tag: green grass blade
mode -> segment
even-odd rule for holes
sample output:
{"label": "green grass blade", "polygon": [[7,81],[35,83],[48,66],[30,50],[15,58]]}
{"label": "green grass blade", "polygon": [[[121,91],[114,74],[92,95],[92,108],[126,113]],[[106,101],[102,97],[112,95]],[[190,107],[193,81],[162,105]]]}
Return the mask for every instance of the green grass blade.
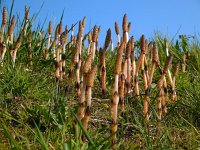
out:
{"label": "green grass blade", "polygon": [[41,145],[44,150],[48,150],[48,145],[45,140],[41,132],[36,124],[35,123],[36,128],[35,132],[36,131],[37,138],[38,136],[38,141],[39,141]]}
{"label": "green grass blade", "polygon": [[94,142],[93,142],[88,133],[83,127],[83,126],[81,122],[77,117],[74,113],[74,115],[79,125],[86,137],[89,142],[89,144],[90,142],[92,146],[95,146]]}
{"label": "green grass blade", "polygon": [[2,127],[7,137],[8,138],[12,149],[21,150],[23,149],[17,144],[17,143],[12,135],[6,125],[4,121],[2,123]]}

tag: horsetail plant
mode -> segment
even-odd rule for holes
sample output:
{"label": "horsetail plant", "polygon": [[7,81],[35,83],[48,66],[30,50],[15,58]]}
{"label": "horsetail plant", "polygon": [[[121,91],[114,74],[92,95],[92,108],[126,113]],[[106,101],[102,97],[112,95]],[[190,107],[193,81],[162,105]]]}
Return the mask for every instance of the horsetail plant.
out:
{"label": "horsetail plant", "polygon": [[95,25],[93,30],[92,37],[92,44],[91,51],[93,60],[94,60],[96,51],[96,46],[99,32],[99,28],[96,26]]}
{"label": "horsetail plant", "polygon": [[186,54],[184,53],[182,57],[182,72],[186,72]]}
{"label": "horsetail plant", "polygon": [[87,81],[87,77],[88,73],[91,69],[92,61],[92,56],[91,54],[89,55],[88,56],[86,60],[83,64],[81,70],[82,70],[83,82],[82,80],[81,92],[79,106],[78,112],[78,116],[79,120],[83,120],[82,119],[84,116],[85,98],[86,100],[85,95]]}
{"label": "horsetail plant", "polygon": [[112,99],[111,110],[112,122],[112,126],[111,130],[114,135],[113,134],[112,141],[112,145],[114,148],[116,141],[117,124],[117,115],[119,99],[118,89],[119,89],[118,83],[119,81],[119,76],[121,72],[122,58],[122,56],[125,44],[123,41],[117,51],[117,53],[115,65],[115,72],[114,85],[112,91]]}
{"label": "horsetail plant", "polygon": [[66,24],[65,31],[61,34],[60,41],[60,42],[62,46],[62,52],[61,57],[62,63],[61,76],[63,77],[65,74],[66,60],[65,61],[66,57],[66,48],[67,42],[68,28]]}
{"label": "horsetail plant", "polygon": [[26,5],[25,7],[25,16],[24,29],[23,28],[24,32],[24,38],[26,36],[27,32],[28,25],[29,19],[29,9]]}
{"label": "horsetail plant", "polygon": [[5,43],[0,43],[0,47],[1,57],[0,63],[4,63],[1,61],[3,61],[5,54],[7,50],[6,45]]}
{"label": "horsetail plant", "polygon": [[138,84],[139,80],[138,77],[139,69],[141,65],[143,60],[146,53],[145,43],[145,39],[144,35],[142,35],[140,40],[141,44],[141,53],[137,62],[135,72],[135,92],[136,96],[139,96],[139,82]]}
{"label": "horsetail plant", "polygon": [[4,36],[5,28],[7,21],[7,12],[6,7],[3,7],[2,19],[1,30],[1,38],[0,42],[2,43],[4,40]]}
{"label": "horsetail plant", "polygon": [[120,30],[119,26],[117,22],[115,22],[115,31],[117,35],[118,43],[118,47],[120,45],[121,41],[121,40],[120,37],[121,39],[120,34]]}
{"label": "horsetail plant", "polygon": [[15,64],[17,52],[19,49],[22,43],[22,34],[20,34],[16,42],[13,50],[11,48],[11,54],[13,62],[13,66]]}
{"label": "horsetail plant", "polygon": [[5,45],[8,45],[9,40],[12,46],[13,43],[13,32],[15,24],[15,18],[13,15],[12,20],[10,26],[9,26],[7,34],[8,34],[7,39],[8,40],[4,41],[4,36],[5,28],[7,21],[7,14],[6,7],[3,7],[2,20],[1,30],[0,39],[1,37],[0,42],[2,47],[1,54],[1,60],[2,62],[4,58],[7,50],[7,46]]}
{"label": "horsetail plant", "polygon": [[135,59],[134,46],[134,37],[132,37],[131,40],[131,61],[132,73],[131,71],[132,77],[132,81],[133,85],[132,85],[134,89],[135,87],[135,74],[136,64]]}
{"label": "horsetail plant", "polygon": [[176,77],[178,73],[179,67],[179,63],[176,63],[174,67],[173,78],[173,85],[174,87],[172,89],[172,99],[174,102],[177,98],[176,93],[175,85],[176,81],[175,83],[176,80]]}
{"label": "horsetail plant", "polygon": [[130,93],[131,85],[131,58],[132,44],[133,40],[132,42],[133,38],[133,36],[132,36],[129,41],[127,45],[125,56],[125,60],[128,60],[124,62],[128,63],[127,64],[127,75],[125,81],[126,79],[125,83],[125,87],[126,87],[125,93]]}
{"label": "horsetail plant", "polygon": [[[167,59],[163,70],[159,59],[157,43],[153,42],[148,43],[143,34],[135,47],[133,35],[129,38],[131,27],[131,23],[127,21],[127,14],[123,16],[121,39],[120,34],[120,29],[116,21],[115,24],[115,30],[117,37],[116,53],[113,53],[113,43],[110,29],[108,29],[104,44],[102,48],[98,49],[98,38],[100,31],[100,26],[94,26],[91,32],[84,34],[84,28],[86,24],[85,16],[79,23],[78,34],[74,36],[74,24],[69,31],[67,25],[64,30],[61,20],[57,25],[55,31],[55,38],[53,35],[51,20],[47,31],[47,39],[43,31],[33,31],[30,29],[29,12],[29,8],[25,6],[25,17],[17,39],[14,39],[15,17],[10,14],[8,30],[4,30],[7,23],[7,15],[6,8],[3,7],[2,22],[0,40],[0,46],[1,64],[8,60],[10,55],[6,55],[6,49],[10,50],[11,58],[16,69],[23,67],[21,71],[31,71],[30,81],[34,77],[41,74],[36,72],[32,75],[39,68],[31,67],[33,63],[37,65],[42,62],[46,62],[39,69],[46,65],[50,65],[52,58],[55,66],[53,74],[57,81],[52,83],[44,81],[45,85],[49,83],[47,90],[50,91],[54,88],[54,84],[58,85],[55,99],[62,103],[61,99],[70,100],[69,105],[64,105],[58,108],[51,107],[52,110],[49,109],[50,116],[47,118],[53,121],[53,128],[54,130],[54,124],[56,130],[63,126],[63,132],[65,132],[65,121],[69,121],[66,126],[75,129],[75,133],[70,131],[70,137],[72,134],[72,140],[64,142],[67,147],[72,143],[71,148],[82,146],[81,149],[87,148],[90,149],[98,149],[99,143],[103,143],[101,149],[106,149],[109,144],[104,144],[107,139],[111,138],[111,142],[112,149],[116,149],[118,125],[131,127],[140,129],[141,126],[129,124],[129,120],[137,123],[137,116],[132,120],[126,115],[127,119],[121,118],[123,122],[118,124],[118,107],[124,115],[124,111],[133,112],[128,106],[125,110],[125,100],[132,98],[143,98],[143,109],[144,125],[148,124],[150,119],[149,106],[154,110],[152,104],[156,101],[151,101],[151,97],[156,97],[158,110],[157,117],[158,123],[160,122],[163,114],[167,112],[167,108],[165,104],[168,100],[168,86],[171,86],[172,92],[172,102],[177,99],[175,88],[175,84],[178,71],[178,63],[173,66],[174,70],[172,76],[170,70],[172,62],[172,57],[169,53],[168,44],[165,40]],[[105,140],[104,134],[101,142],[93,142],[90,138],[87,133],[89,126],[92,109],[92,100],[99,102],[99,105],[103,101],[110,101],[110,99],[103,99],[105,94],[107,97],[111,96],[110,110],[111,118],[112,122],[102,120],[96,117],[97,111],[91,120],[91,124],[101,121],[100,124],[111,124],[110,128],[112,135]],[[71,105],[78,105],[78,109],[75,116],[79,125],[83,132],[81,140],[76,131],[80,132],[78,127],[73,128],[73,119],[69,118],[74,114],[75,109],[70,109]],[[38,91],[31,88],[33,91],[25,93],[26,98],[37,99],[39,95],[33,96]],[[10,93],[5,87],[1,92],[8,91],[3,97],[7,98],[6,94],[9,96],[15,92],[15,85],[18,91],[18,87],[14,83],[14,88],[10,88]],[[4,71],[8,65],[2,66],[0,74],[3,80],[2,84],[4,84],[4,77],[7,77]],[[186,60],[186,54],[184,54],[182,60],[182,70],[185,70]],[[69,90],[68,86],[75,86],[75,92],[67,96]],[[42,75],[46,73],[51,76],[52,73],[48,69],[42,69]],[[96,81],[97,64],[98,66],[98,75],[100,82],[100,88]],[[63,86],[66,87],[66,97],[62,96]],[[88,48],[85,50],[84,42],[88,37]],[[144,148],[143,139],[139,137],[139,143],[142,140],[140,148]],[[134,51],[134,47],[141,49],[140,54]],[[20,84],[26,77],[29,82],[29,76],[21,76],[25,78],[19,80]],[[96,132],[102,134],[105,128],[103,127]],[[71,29],[71,40],[68,41],[68,34]],[[69,69],[69,76],[66,77],[65,69]],[[153,90],[154,86],[153,81],[157,83],[157,89]],[[69,136],[62,135],[62,142]],[[53,113],[62,109],[58,116]],[[28,65],[21,61],[28,59]],[[72,62],[66,62],[69,56]],[[124,134],[124,128],[118,133]],[[45,46],[43,47],[43,40],[46,40]],[[99,57],[95,56],[99,49]],[[53,93],[47,97],[55,97]],[[22,49],[19,56],[16,53]],[[46,109],[41,109],[46,115]],[[78,101],[70,102],[73,98]],[[94,93],[94,89],[101,90]],[[39,81],[34,79],[33,82],[36,83]],[[156,66],[160,74],[160,77],[157,72]],[[140,77],[143,82],[138,82]],[[139,103],[136,108],[141,108]],[[114,83],[110,88],[110,82]],[[84,143],[88,140],[90,144]],[[16,57],[22,56],[19,60]],[[76,139],[75,144],[73,138],[75,137]],[[108,104],[103,105],[108,108]],[[23,90],[21,96],[23,99]],[[107,50],[111,47],[111,51]],[[44,56],[40,55],[43,52]],[[111,88],[111,95],[109,90]],[[52,123],[49,122],[50,127]],[[31,68],[31,70],[25,68]],[[98,97],[101,94],[101,98]]]}
{"label": "horsetail plant", "polygon": [[12,46],[13,42],[13,33],[15,25],[15,16],[12,16],[11,22],[9,28],[8,27],[8,32],[7,43],[6,41],[7,45],[9,42]]}
{"label": "horsetail plant", "polygon": [[[173,95],[173,97],[177,97],[174,95],[176,95],[174,82],[173,81],[171,73],[169,69],[167,71],[167,76],[170,83]],[[166,47],[166,52],[167,56],[169,56],[168,47],[168,43],[167,39],[165,39]],[[165,82],[164,86],[165,84],[165,90],[167,101],[168,99],[168,95],[167,86]]]}
{"label": "horsetail plant", "polygon": [[81,21],[79,23],[79,30],[77,38],[76,51],[76,56],[75,54],[76,60],[75,58],[76,62],[75,60],[76,74],[76,80],[75,87],[78,95],[80,96],[81,92],[80,85],[81,78],[80,75],[81,59],[82,45],[82,41],[83,27]]}
{"label": "horsetail plant", "polygon": [[126,44],[127,43],[129,39],[128,30],[128,26],[127,15],[125,14],[123,18],[122,26],[123,32],[123,40]]}
{"label": "horsetail plant", "polygon": [[61,63],[60,62],[60,54],[61,48],[60,44],[57,48],[56,55],[56,77],[59,81],[61,79],[60,76],[60,67]]}
{"label": "horsetail plant", "polygon": [[119,80],[119,102],[121,110],[121,112],[124,112],[125,108],[124,103],[124,99],[125,85],[125,75],[123,74],[121,74],[119,78],[120,82]]}
{"label": "horsetail plant", "polygon": [[[87,131],[88,126],[88,122],[91,115],[91,108],[92,100],[91,102],[92,98],[92,88],[94,85],[94,81],[97,68],[97,66],[95,65],[93,66],[92,66],[89,72],[88,72],[86,84],[86,97],[87,105],[84,117],[84,121],[83,125],[84,129],[86,129]],[[85,141],[85,139],[82,140]]]}
{"label": "horsetail plant", "polygon": [[102,91],[102,95],[105,95],[106,91],[106,60],[105,62],[106,56],[106,49],[103,49],[99,51],[101,53],[100,58],[100,80]]}
{"label": "horsetail plant", "polygon": [[44,53],[45,57],[43,57],[47,60],[49,56],[49,51],[52,40],[52,23],[53,22],[49,21],[48,31],[48,35],[47,44],[45,50],[45,55]]}
{"label": "horsetail plant", "polygon": [[147,123],[149,121],[148,110],[148,104],[150,97],[151,86],[154,73],[156,65],[156,64],[159,60],[157,59],[159,58],[158,55],[158,49],[156,43],[154,42],[153,44],[152,61],[150,73],[149,78],[147,81],[148,81],[147,84],[147,89],[145,90],[144,105],[143,103],[144,111],[144,123]]}
{"label": "horsetail plant", "polygon": [[162,112],[163,108],[166,109],[165,107],[166,107],[164,103],[164,95],[163,84],[165,75],[167,72],[167,71],[169,68],[172,62],[172,55],[171,55],[167,57],[167,60],[164,68],[160,79],[159,80],[157,84],[158,92],[159,93],[158,96],[158,121],[161,121]]}

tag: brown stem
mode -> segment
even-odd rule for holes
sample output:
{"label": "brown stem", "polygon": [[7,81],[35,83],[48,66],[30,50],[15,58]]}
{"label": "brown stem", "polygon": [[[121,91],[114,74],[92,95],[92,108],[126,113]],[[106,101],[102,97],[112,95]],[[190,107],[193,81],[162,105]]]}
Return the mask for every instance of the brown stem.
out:
{"label": "brown stem", "polygon": [[122,113],[123,111],[124,113],[124,94],[125,82],[125,78],[124,74],[121,74],[120,79],[121,81],[119,87],[119,101]]}
{"label": "brown stem", "polygon": [[127,61],[127,74],[126,83],[127,93],[130,93],[131,77],[131,63],[130,56]]}
{"label": "brown stem", "polygon": [[113,134],[114,134],[112,138],[112,146],[114,146],[116,142],[116,134],[113,133],[116,133],[117,131],[117,114],[119,99],[118,92],[117,91],[115,92],[114,93],[112,97],[113,101],[112,100],[111,108],[112,122],[112,126],[111,130]]}
{"label": "brown stem", "polygon": [[81,87],[80,104],[79,102],[78,116],[79,120],[83,120],[82,119],[84,116],[84,109],[85,105],[84,107],[85,102],[85,98],[86,84],[86,79],[87,77],[85,73],[83,76],[83,83]]}
{"label": "brown stem", "polygon": [[[169,96],[167,86],[167,82],[165,76],[164,79],[163,85],[165,98],[166,102],[170,101],[169,100]],[[167,106],[162,106],[163,108]],[[165,108],[165,110],[166,110],[166,109]]]}
{"label": "brown stem", "polygon": [[84,118],[84,121],[83,125],[84,129],[86,129],[87,130],[89,118],[91,114],[91,102],[92,92],[92,88],[91,87],[87,87],[86,92],[87,107],[86,110]]}

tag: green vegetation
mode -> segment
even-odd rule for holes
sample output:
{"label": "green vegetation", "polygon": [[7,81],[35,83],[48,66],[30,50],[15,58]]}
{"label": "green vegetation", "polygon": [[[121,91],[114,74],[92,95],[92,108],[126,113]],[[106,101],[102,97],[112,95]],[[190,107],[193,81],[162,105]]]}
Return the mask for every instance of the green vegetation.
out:
{"label": "green vegetation", "polygon": [[[62,149],[66,150],[71,149],[100,149],[104,150],[113,148],[120,149],[200,149],[200,42],[197,36],[191,39],[186,36],[181,35],[177,40],[168,43],[169,53],[173,55],[172,65],[169,70],[173,71],[176,63],[179,63],[179,69],[175,84],[177,97],[176,100],[172,100],[172,94],[171,87],[167,78],[169,97],[169,102],[166,101],[167,113],[163,113],[161,121],[158,120],[157,106],[158,102],[157,95],[158,97],[157,83],[161,76],[158,68],[155,69],[151,89],[148,114],[149,114],[149,119],[148,123],[144,123],[143,107],[143,102],[145,95],[141,69],[139,72],[139,81],[140,95],[136,97],[134,90],[124,95],[125,104],[125,108],[123,112],[119,111],[117,123],[118,127],[116,135],[117,139],[114,148],[112,142],[114,133],[111,133],[112,117],[111,119],[112,86],[114,79],[117,48],[112,49],[108,48],[105,55],[106,69],[106,93],[102,95],[102,89],[99,80],[101,78],[97,72],[92,89],[92,108],[88,127],[85,128],[82,121],[77,117],[77,113],[80,106],[80,96],[77,92],[78,88],[77,83],[75,79],[76,71],[72,66],[77,44],[76,36],[72,35],[70,40],[66,41],[66,44],[60,44],[67,49],[63,53],[65,57],[59,60],[57,56],[55,57],[53,39],[50,40],[50,47],[47,46],[49,36],[52,31],[47,31],[39,27],[33,31],[32,28],[33,20],[28,18],[28,8],[26,8],[26,14],[21,25],[14,25],[17,30],[13,35],[13,43],[11,33],[9,35],[9,28],[12,23],[11,19],[12,15],[8,18],[2,17],[2,27],[5,22],[5,30],[1,34],[0,53],[1,51],[0,79],[0,149]],[[167,59],[166,54],[166,47],[167,39],[155,34],[151,41],[157,43],[161,68],[164,68]],[[56,71],[61,60],[66,63],[64,71],[65,73],[61,79],[61,73],[57,76]],[[141,41],[135,41],[136,63],[139,57]],[[88,55],[87,47],[83,45],[81,57],[83,61],[87,59]],[[66,29],[63,33],[70,37],[69,33],[73,32],[73,27],[78,29],[78,23],[70,29]],[[99,66],[101,60],[97,53],[93,62]],[[82,45],[86,44],[85,38],[90,39],[90,32],[83,36]],[[148,51],[146,55],[149,70],[151,66],[150,55]],[[61,23],[54,29],[60,39],[60,35],[58,29]],[[11,52],[17,50],[16,58],[15,60]],[[59,47],[58,40],[55,46],[55,51],[58,51]],[[73,75],[71,81],[69,73],[72,68]],[[5,58],[1,56],[6,46]],[[151,51],[150,44],[148,50]],[[186,66],[184,71],[184,63]],[[82,20],[81,24],[84,24]]]}

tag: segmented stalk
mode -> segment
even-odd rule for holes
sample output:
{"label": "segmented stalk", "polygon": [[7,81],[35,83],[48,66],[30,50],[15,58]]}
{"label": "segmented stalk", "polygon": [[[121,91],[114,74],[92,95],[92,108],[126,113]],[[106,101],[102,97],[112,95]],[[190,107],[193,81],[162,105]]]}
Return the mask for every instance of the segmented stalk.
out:
{"label": "segmented stalk", "polygon": [[28,25],[29,19],[29,9],[26,5],[25,7],[25,15],[24,20],[25,18],[24,27],[24,36],[26,36],[27,32]]}
{"label": "segmented stalk", "polygon": [[124,105],[124,96],[125,82],[125,76],[126,75],[122,74],[121,73],[120,77],[119,81],[120,79],[119,90],[119,102],[121,110],[121,112],[124,112],[124,108],[125,110]]}
{"label": "segmented stalk", "polygon": [[93,59],[93,61],[95,56],[96,50],[96,46],[99,32],[99,29],[96,25],[93,30],[92,39],[92,46],[93,46],[91,50],[92,55]]}
{"label": "segmented stalk", "polygon": [[128,26],[127,15],[125,14],[123,18],[122,28],[123,30],[123,40],[126,44],[127,43],[129,39],[128,32]]}
{"label": "segmented stalk", "polygon": [[81,89],[80,102],[79,102],[78,117],[81,121],[84,116],[85,99],[86,83],[87,79],[87,75],[90,69],[91,69],[92,59],[92,55],[90,55],[92,54],[88,55],[87,60],[86,59],[85,63],[83,63],[81,70],[82,70],[83,78]]}
{"label": "segmented stalk", "polygon": [[5,27],[7,20],[7,12],[6,7],[3,7],[2,19],[1,30],[1,38],[0,42],[2,43],[4,40],[4,33]]}
{"label": "segmented stalk", "polygon": [[139,94],[139,84],[138,81],[139,83],[138,76],[139,69],[141,65],[145,55],[146,52],[145,49],[146,51],[145,46],[145,38],[143,34],[140,41],[141,41],[141,53],[136,65],[135,76],[135,93],[137,97]]}
{"label": "segmented stalk", "polygon": [[186,70],[186,54],[184,53],[182,57],[182,72],[185,72]]}
{"label": "segmented stalk", "polygon": [[60,61],[60,53],[61,49],[60,45],[57,49],[56,54],[56,78],[60,80],[60,64],[61,66]]}
{"label": "segmented stalk", "polygon": [[127,44],[125,56],[125,61],[127,69],[126,67],[125,85],[125,94],[128,93],[130,93],[130,89],[131,75],[131,61],[130,57],[132,48],[131,41],[130,39],[129,42]]}
{"label": "segmented stalk", "polygon": [[12,52],[11,50],[12,53],[11,54],[13,60],[13,64],[15,64],[17,52],[19,49],[21,45],[22,41],[22,34],[20,34],[17,40],[14,48]]}
{"label": "segmented stalk", "polygon": [[177,63],[176,62],[173,74],[173,82],[172,95],[172,100],[175,101],[177,99],[175,85],[175,80],[178,73],[179,68],[179,64]]}
{"label": "segmented stalk", "polygon": [[134,46],[134,37],[132,37],[131,40],[131,60],[132,72],[132,76],[133,88],[135,88],[135,72],[136,66],[135,59]]}
{"label": "segmented stalk", "polygon": [[158,121],[162,120],[161,119],[162,113],[162,104],[163,102],[163,106],[165,109],[164,94],[163,86],[165,75],[171,64],[172,60],[172,55],[171,55],[167,57],[167,60],[165,66],[163,70],[163,72],[160,79],[159,80],[157,84],[159,96],[158,94]]}
{"label": "segmented stalk", "polygon": [[0,43],[0,46],[1,58],[0,62],[1,64],[4,59],[5,54],[7,50],[6,45],[7,44],[2,43],[4,44]]}
{"label": "segmented stalk", "polygon": [[67,40],[68,31],[68,27],[66,24],[65,31],[61,34],[61,38],[62,52],[62,74],[64,77],[65,73],[66,59],[66,48],[67,42],[68,38]]}
{"label": "segmented stalk", "polygon": [[7,43],[13,44],[13,33],[15,25],[15,16],[12,16],[11,23],[8,29],[8,32]]}
{"label": "segmented stalk", "polygon": [[117,109],[118,111],[119,96],[117,91],[115,91],[112,97],[112,101],[113,99],[111,106],[111,111],[112,121],[112,125],[111,129],[112,133],[115,133],[112,138],[112,145],[113,149],[114,149],[117,138],[116,136],[117,128],[117,116],[118,112]]}
{"label": "segmented stalk", "polygon": [[[86,129],[87,130],[89,119],[91,115],[91,108],[92,100],[91,102],[92,98],[92,88],[94,85],[94,80],[97,68],[96,64],[95,67],[94,65],[88,73],[87,77],[86,90],[86,96],[87,106],[84,118],[84,122],[83,125],[84,129]],[[83,140],[84,142],[84,139]]]}
{"label": "segmented stalk", "polygon": [[118,43],[119,45],[121,41],[120,38],[121,38],[120,35],[120,30],[119,26],[117,22],[115,22],[115,31],[117,35]]}
{"label": "segmented stalk", "polygon": [[158,51],[156,43],[153,44],[152,59],[152,63],[150,72],[149,79],[147,81],[147,87],[145,91],[144,104],[144,116],[145,120],[144,118],[144,123],[147,123],[149,121],[148,110],[148,104],[150,97],[149,99],[150,95],[151,87],[153,76],[155,69],[156,64],[158,60]]}
{"label": "segmented stalk", "polygon": [[[119,100],[118,89],[119,75],[121,72],[122,56],[125,43],[123,41],[122,43],[117,51],[117,53],[115,65],[115,75],[114,86],[112,92],[112,101],[111,108],[112,124],[112,133],[116,133],[117,129],[117,112]],[[116,134],[114,134],[114,136],[112,138],[112,146],[114,147],[116,140]]]}

